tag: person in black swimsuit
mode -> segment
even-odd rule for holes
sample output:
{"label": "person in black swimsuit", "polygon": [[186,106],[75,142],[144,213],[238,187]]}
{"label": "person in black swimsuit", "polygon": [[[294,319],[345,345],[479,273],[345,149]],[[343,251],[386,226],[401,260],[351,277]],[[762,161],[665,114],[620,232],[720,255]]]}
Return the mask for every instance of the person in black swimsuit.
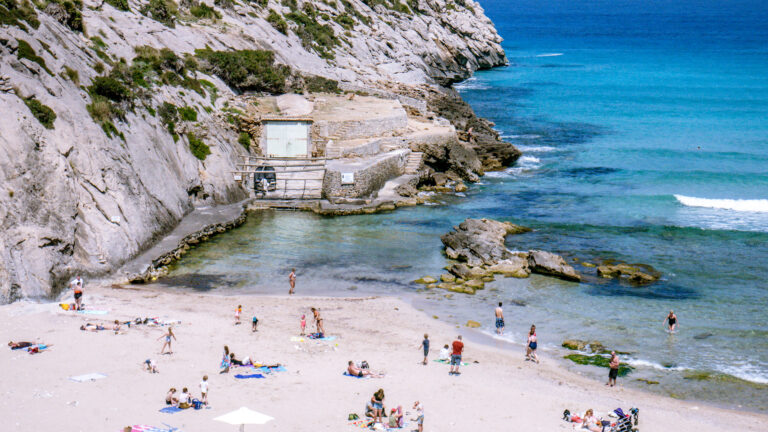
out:
{"label": "person in black swimsuit", "polygon": [[677,326],[677,318],[673,310],[670,310],[669,314],[668,315],[665,319],[666,324],[667,323],[669,332],[673,332],[676,330]]}

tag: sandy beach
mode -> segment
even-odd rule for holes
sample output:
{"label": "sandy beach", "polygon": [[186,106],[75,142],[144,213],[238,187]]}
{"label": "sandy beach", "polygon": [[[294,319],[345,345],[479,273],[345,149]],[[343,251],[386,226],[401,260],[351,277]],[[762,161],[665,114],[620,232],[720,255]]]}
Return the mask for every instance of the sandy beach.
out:
{"label": "sandy beach", "polygon": [[[573,429],[560,419],[564,408],[578,413],[592,407],[599,415],[617,408],[639,407],[641,431],[766,431],[767,416],[719,409],[622,388],[612,388],[558,368],[554,359],[543,356],[540,365],[524,361],[522,349],[500,349],[467,341],[462,376],[449,376],[447,365],[431,362],[423,367],[420,346],[423,333],[430,333],[433,360],[440,346],[450,343],[458,334],[468,335],[473,331],[464,327],[458,329],[428,316],[396,298],[320,298],[293,296],[229,296],[159,291],[143,287],[89,288],[84,300],[90,310],[109,310],[107,315],[86,315],[61,310],[56,303],[19,302],[0,307],[2,340],[44,342],[52,346],[42,354],[32,355],[23,350],[2,349],[2,397],[0,408],[6,431],[117,431],[131,424],[170,425],[182,431],[234,431],[238,428],[212,419],[243,406],[271,415],[275,420],[263,426],[248,426],[246,430],[306,431],[311,430],[344,431],[361,429],[347,422],[348,413],[363,415],[365,403],[379,387],[385,389],[387,408],[401,405],[408,412],[416,399],[425,405],[425,431],[514,430],[544,431]],[[159,355],[164,327],[132,326],[115,335],[113,331],[87,332],[78,329],[85,322],[108,324],[116,319],[125,321],[139,317],[157,317],[163,320],[181,320],[173,329],[177,336],[172,355]],[[282,363],[288,371],[273,373],[265,379],[237,379],[233,376],[246,370],[233,369],[229,374],[218,374],[224,344],[240,357],[248,356],[261,363]],[[199,381],[207,373],[210,385],[210,409],[161,414],[167,389],[187,387],[199,398]],[[290,340],[299,334],[300,314],[307,314],[308,331],[313,329],[310,310],[313,305],[322,311],[327,334],[337,337],[334,341]],[[367,360],[373,370],[386,372],[384,379],[358,379],[342,376],[348,360]],[[72,382],[69,377],[91,373],[105,374],[107,378],[86,382]],[[160,373],[151,374],[141,369],[146,358],[155,359]],[[234,325],[234,309],[243,304],[243,325]],[[254,313],[260,320],[258,331],[252,333],[250,322]],[[413,421],[402,430],[416,429]]]}

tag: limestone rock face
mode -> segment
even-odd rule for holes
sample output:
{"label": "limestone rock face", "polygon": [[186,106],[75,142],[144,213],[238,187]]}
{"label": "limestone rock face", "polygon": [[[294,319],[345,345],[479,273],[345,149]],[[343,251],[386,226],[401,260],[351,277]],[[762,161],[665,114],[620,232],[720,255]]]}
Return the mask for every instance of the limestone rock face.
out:
{"label": "limestone rock face", "polygon": [[528,261],[532,272],[545,275],[554,276],[565,280],[574,281],[580,281],[581,277],[572,266],[571,266],[560,256],[549,252],[537,250],[531,250],[528,255]]}
{"label": "limestone rock face", "polygon": [[497,263],[489,267],[490,272],[503,275],[509,277],[525,278],[529,276],[531,272],[527,256],[522,257],[518,255],[513,255],[508,258]]}
{"label": "limestone rock face", "polygon": [[[183,20],[171,28],[138,13],[139,5],[131,3],[131,11],[119,11],[102,1],[86,0],[81,13],[88,37],[99,36],[99,43],[62,24],[63,10],[52,3],[45,11],[36,9],[40,27],[0,25],[0,302],[55,294],[73,274],[100,275],[110,272],[151,245],[196,207],[236,202],[247,196],[246,190],[235,183],[231,172],[246,150],[237,143],[238,132],[224,120],[220,111],[235,94],[218,78],[197,72],[197,78],[211,82],[218,100],[171,84],[153,88],[144,106],[130,107],[113,125],[126,139],[107,133],[89,116],[90,95],[83,89],[124,58],[129,65],[138,46],[172,49],[179,57],[207,47],[216,50],[269,49],[275,53],[277,61],[305,74],[318,75],[363,87],[381,87],[383,82],[410,85],[448,84],[468,78],[475,70],[506,64],[500,37],[478,3],[468,0],[448,9],[446,0],[419,0],[413,13],[397,12],[379,5],[374,10],[360,0],[349,0],[355,19],[349,32],[333,19],[320,18],[326,14],[335,18],[349,7],[337,2],[308,1],[319,11],[318,19],[349,41],[330,48],[334,61],[303,45],[293,21],[284,35],[265,20],[270,10],[253,3],[237,3],[231,8],[216,8],[222,20]],[[197,121],[178,125],[177,133],[193,132],[210,147],[211,154],[201,161],[193,156],[186,138],[175,140],[153,110],[166,102],[197,109]],[[444,162],[467,179],[475,179],[482,166],[475,152],[456,141],[429,147],[427,156]],[[52,129],[44,128],[21,99],[33,97],[57,113]],[[18,56],[19,40],[25,40],[45,64]],[[283,15],[289,11],[272,1],[271,7]]]}
{"label": "limestone rock face", "polygon": [[507,235],[522,232],[527,229],[507,222],[501,222],[489,219],[467,219],[452,231],[442,236],[441,239],[446,248],[452,249],[459,260],[467,262],[470,266],[475,267],[483,265],[492,265],[511,256],[504,245],[504,241]]}

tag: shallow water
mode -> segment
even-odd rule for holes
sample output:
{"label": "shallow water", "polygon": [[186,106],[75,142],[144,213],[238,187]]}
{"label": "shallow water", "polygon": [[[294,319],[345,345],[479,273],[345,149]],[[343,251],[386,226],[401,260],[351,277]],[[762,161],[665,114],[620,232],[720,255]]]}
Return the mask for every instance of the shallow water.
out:
{"label": "shallow water", "polygon": [[[505,2],[493,0],[481,2],[503,36],[512,67],[481,72],[458,87],[477,113],[494,121],[499,132],[525,152],[516,165],[503,172],[490,173],[462,196],[438,196],[441,205],[402,209],[386,214],[330,218],[304,213],[266,211],[250,218],[245,226],[192,250],[163,282],[233,292],[285,293],[289,268],[297,267],[299,293],[346,296],[382,293],[405,297],[422,309],[452,323],[464,324],[468,318],[483,322],[485,333],[492,334],[492,308],[498,300],[506,303],[509,342],[520,344],[530,323],[536,323],[542,348],[556,353],[564,338],[596,339],[611,348],[633,353],[626,358],[637,369],[622,382],[679,397],[756,410],[768,407],[768,265],[768,26],[768,13],[758,2],[701,3],[681,2],[578,2]],[[445,264],[439,236],[467,217],[491,217],[531,226],[536,231],[508,238],[509,249],[542,248],[587,261],[609,258],[651,264],[664,274],[661,283],[636,289],[610,282],[567,283],[544,277],[496,280],[474,296],[443,297],[443,293],[428,292],[409,282],[426,274],[437,276]],[[670,309],[676,310],[681,326],[677,335],[667,335],[661,323]],[[569,366],[602,379],[605,371],[593,367]],[[637,377],[658,381],[658,386],[637,382]]]}

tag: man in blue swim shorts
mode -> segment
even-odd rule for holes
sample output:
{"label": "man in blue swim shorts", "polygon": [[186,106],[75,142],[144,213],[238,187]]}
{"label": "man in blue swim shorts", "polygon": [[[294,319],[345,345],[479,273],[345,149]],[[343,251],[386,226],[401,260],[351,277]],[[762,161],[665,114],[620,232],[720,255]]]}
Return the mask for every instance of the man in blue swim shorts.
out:
{"label": "man in blue swim shorts", "polygon": [[453,351],[452,352],[450,364],[450,370],[449,374],[454,375],[460,375],[459,368],[461,364],[461,360],[464,347],[462,340],[462,336],[460,334],[452,344]]}
{"label": "man in blue swim shorts", "polygon": [[495,321],[496,333],[500,335],[503,334],[504,326],[505,326],[503,313],[502,306],[502,302],[498,302],[498,306],[495,310],[495,315],[496,319]]}

